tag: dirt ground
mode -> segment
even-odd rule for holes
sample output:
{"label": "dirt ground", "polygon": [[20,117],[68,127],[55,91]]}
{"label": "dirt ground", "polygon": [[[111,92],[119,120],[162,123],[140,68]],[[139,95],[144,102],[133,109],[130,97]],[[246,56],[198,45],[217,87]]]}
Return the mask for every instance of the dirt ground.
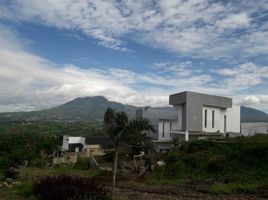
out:
{"label": "dirt ground", "polygon": [[224,195],[220,195],[204,193],[198,192],[191,188],[187,188],[183,186],[154,186],[151,188],[139,188],[131,187],[131,188],[119,186],[118,188],[117,186],[116,196],[118,200],[190,200],[194,199],[213,200],[267,200],[268,198],[268,197],[263,197],[258,195],[248,194],[240,194]]}
{"label": "dirt ground", "polygon": [[[118,176],[116,191],[116,199],[119,200],[190,200],[194,199],[199,200],[199,199],[208,200],[268,200],[268,193],[267,189],[261,191],[257,194],[243,194],[219,195],[208,192],[208,186],[202,183],[198,183],[182,184],[172,186],[170,185],[149,185],[143,183],[151,176],[144,177],[141,179],[136,177],[132,175],[124,176]],[[101,180],[106,186],[111,191],[110,179],[106,178],[110,176],[106,176],[105,178]]]}

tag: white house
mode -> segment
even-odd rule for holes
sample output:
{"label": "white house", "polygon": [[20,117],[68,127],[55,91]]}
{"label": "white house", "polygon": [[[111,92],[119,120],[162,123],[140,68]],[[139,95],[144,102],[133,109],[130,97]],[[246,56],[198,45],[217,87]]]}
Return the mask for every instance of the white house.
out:
{"label": "white house", "polygon": [[73,137],[65,135],[64,134],[63,139],[62,151],[67,151],[78,152],[82,152],[86,144],[86,138],[84,137]]}
{"label": "white house", "polygon": [[177,93],[169,96],[169,102],[177,111],[178,116],[177,125],[171,131],[172,137],[180,137],[186,140],[193,139],[204,139],[209,137],[230,136],[240,136],[240,107],[232,105],[232,99],[230,98],[198,93],[186,91],[186,92]]}
{"label": "white house", "polygon": [[228,136],[240,136],[240,107],[232,105],[232,99],[230,98],[185,91],[181,93],[170,95],[169,102],[173,107],[169,108],[159,109],[147,107],[137,110],[136,115],[137,118],[147,118],[152,124],[157,131],[148,134],[153,138],[158,150],[168,150],[171,146],[171,142],[173,138],[178,138],[181,140],[185,140],[213,138]]}

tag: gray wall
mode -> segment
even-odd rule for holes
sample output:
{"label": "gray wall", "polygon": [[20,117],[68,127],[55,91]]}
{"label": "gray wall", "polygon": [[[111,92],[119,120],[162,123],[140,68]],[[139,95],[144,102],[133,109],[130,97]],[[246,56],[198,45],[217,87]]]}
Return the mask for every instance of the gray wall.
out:
{"label": "gray wall", "polygon": [[177,113],[175,109],[171,108],[164,109],[147,107],[145,108],[137,109],[136,114],[136,118],[145,118],[149,120],[155,129],[157,131],[153,133],[150,133],[150,136],[154,138],[156,141],[158,138],[158,128],[159,120],[177,120]]}
{"label": "gray wall", "polygon": [[183,124],[184,130],[193,131],[202,131],[202,124],[203,120],[202,109],[203,105],[217,107],[224,108],[228,108],[232,107],[232,99],[230,98],[204,94],[186,91],[186,92],[179,93],[175,94],[169,96],[169,104],[172,105],[178,105],[185,104],[185,108],[183,109],[184,111],[182,116],[183,120]]}
{"label": "gray wall", "polygon": [[252,136],[258,134],[268,134],[268,122],[249,122],[245,123],[241,123],[241,135],[246,136]]}

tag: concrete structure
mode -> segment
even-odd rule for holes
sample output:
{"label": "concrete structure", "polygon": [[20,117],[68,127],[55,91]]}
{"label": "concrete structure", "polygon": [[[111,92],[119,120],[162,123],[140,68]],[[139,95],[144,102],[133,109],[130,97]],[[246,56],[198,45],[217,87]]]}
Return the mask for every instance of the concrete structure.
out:
{"label": "concrete structure", "polygon": [[171,107],[163,108],[160,109],[156,108],[147,107],[139,109],[136,112],[136,118],[145,118],[149,120],[153,126],[156,131],[157,132],[151,132],[150,131],[149,136],[153,138],[155,144],[158,151],[171,149],[170,148],[170,143],[172,139],[170,132],[173,126],[176,126],[178,116],[176,110]]}
{"label": "concrete structure", "polygon": [[64,137],[63,135],[63,140],[62,151],[80,152],[82,152],[82,150],[83,150],[86,143],[86,138],[84,137],[73,137],[65,135]]}
{"label": "concrete structure", "polygon": [[192,139],[204,139],[210,137],[219,137],[228,135],[231,136],[240,136],[240,106],[232,106],[232,99],[230,98],[217,96],[198,93],[186,91],[186,92],[177,93],[169,96],[169,104],[173,106],[177,111],[177,123],[175,123],[171,131],[172,137],[179,137],[185,140]]}
{"label": "concrete structure", "polygon": [[268,122],[242,122],[241,125],[241,135],[246,136],[250,136],[264,134],[268,134]]}
{"label": "concrete structure", "polygon": [[90,156],[90,154],[97,155],[104,155],[104,150],[102,149],[109,149],[112,147],[112,143],[109,137],[103,136],[98,136],[78,137],[74,137],[65,135],[63,138],[62,151],[74,152],[79,153],[85,154],[85,156]]}

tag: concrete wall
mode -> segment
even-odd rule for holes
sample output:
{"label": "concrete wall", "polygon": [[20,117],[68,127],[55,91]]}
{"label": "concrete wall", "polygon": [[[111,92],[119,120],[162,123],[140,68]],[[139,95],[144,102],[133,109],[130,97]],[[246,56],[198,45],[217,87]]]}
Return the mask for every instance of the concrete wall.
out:
{"label": "concrete wall", "polygon": [[[206,132],[217,132],[224,133],[224,115],[226,115],[226,132],[233,133],[240,133],[240,107],[238,106],[234,106],[231,108],[222,108],[207,106],[203,106],[203,131]],[[205,127],[205,110],[207,110],[207,127]],[[212,128],[212,111],[214,111],[214,128]]]}
{"label": "concrete wall", "polygon": [[176,121],[165,120],[161,120],[160,118],[159,122],[158,135],[158,140],[165,141],[170,141],[172,138],[170,132],[170,131],[174,125],[175,127],[177,123]]}
{"label": "concrete wall", "polygon": [[[203,118],[202,116],[203,122],[203,127],[202,131],[207,132],[221,132],[221,122],[223,125],[223,121],[221,119],[221,109],[216,107],[203,106]],[[205,128],[205,110],[207,110],[207,125]],[[214,110],[214,129],[212,126],[212,113]]]}
{"label": "concrete wall", "polygon": [[248,122],[244,123],[241,123],[241,135],[246,136],[252,136],[258,134],[268,134],[268,122]]}
{"label": "concrete wall", "polygon": [[240,122],[241,124],[240,115],[240,106],[234,106],[231,108],[227,108],[226,112],[227,116],[227,132],[232,133],[240,133]]}
{"label": "concrete wall", "polygon": [[221,108],[231,108],[232,106],[232,99],[230,98],[204,94],[192,92],[185,92],[179,93],[171,95],[170,94],[169,101],[170,105],[176,106],[178,105],[182,105],[183,107],[183,112],[182,116],[183,120],[182,125],[182,130],[186,130],[195,132],[198,131],[202,131],[203,129],[203,106],[209,106]]}
{"label": "concrete wall", "polygon": [[175,121],[174,125],[172,126],[176,126],[177,122],[177,114],[176,110],[172,108],[168,109],[161,109],[146,107],[148,108],[142,108],[137,110],[136,113],[136,117],[139,118],[144,118],[149,120],[155,129],[157,131],[149,133],[149,137],[150,135],[154,140],[158,140],[159,138],[160,129],[164,126],[162,124],[160,128],[159,122],[162,121],[167,121],[168,124],[171,121]]}

